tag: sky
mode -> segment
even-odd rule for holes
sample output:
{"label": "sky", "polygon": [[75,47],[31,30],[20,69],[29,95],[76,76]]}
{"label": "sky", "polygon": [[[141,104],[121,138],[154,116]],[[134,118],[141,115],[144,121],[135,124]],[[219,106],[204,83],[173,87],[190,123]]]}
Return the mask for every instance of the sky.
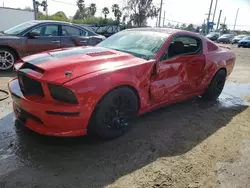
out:
{"label": "sky", "polygon": [[[164,15],[164,11],[166,12],[165,17],[166,18],[165,23],[171,22],[171,24],[175,24],[179,22],[179,24],[184,23],[188,24],[191,23],[198,25],[202,24],[207,17],[205,14],[209,12],[209,8],[211,0],[163,0],[163,5],[162,18]],[[215,16],[215,23],[217,23],[220,9],[222,9],[221,23],[224,22],[224,18],[226,17],[226,24],[228,24],[228,27],[232,29],[234,24],[237,10],[239,7],[239,12],[238,16],[236,29],[246,30],[250,30],[250,0],[218,0],[218,4],[217,9]],[[67,16],[73,16],[77,8],[74,0],[47,0],[48,4],[48,11],[50,15],[58,11],[61,11],[65,12]],[[126,0],[85,0],[85,5],[87,6],[91,3],[96,3],[97,9],[96,16],[101,16],[101,9],[106,6],[106,7],[111,8],[112,4],[118,3],[121,7],[126,4]],[[32,0],[0,0],[0,6],[4,5],[6,7],[16,8],[33,7]],[[156,19],[148,19],[148,25],[155,26],[156,23]],[[158,7],[160,4],[160,0],[155,0],[153,1]],[[217,0],[212,0],[214,1],[212,10],[212,14],[214,12],[215,2]],[[112,17],[112,13],[110,13],[108,17]],[[210,18],[212,22],[213,14]]]}

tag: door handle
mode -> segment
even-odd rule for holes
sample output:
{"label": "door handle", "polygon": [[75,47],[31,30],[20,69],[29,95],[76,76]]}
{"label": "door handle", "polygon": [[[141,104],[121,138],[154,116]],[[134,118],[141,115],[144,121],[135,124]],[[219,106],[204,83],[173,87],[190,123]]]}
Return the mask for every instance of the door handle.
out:
{"label": "door handle", "polygon": [[79,42],[81,43],[87,43],[87,41],[86,40],[82,40],[82,41]]}
{"label": "door handle", "polygon": [[51,42],[53,43],[60,43],[60,41],[56,40],[54,41]]}

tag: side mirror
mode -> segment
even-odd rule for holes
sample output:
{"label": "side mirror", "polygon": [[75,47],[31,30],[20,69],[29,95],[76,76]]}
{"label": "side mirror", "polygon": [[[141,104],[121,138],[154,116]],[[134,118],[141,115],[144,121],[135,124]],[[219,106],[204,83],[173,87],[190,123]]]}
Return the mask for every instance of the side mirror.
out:
{"label": "side mirror", "polygon": [[163,61],[163,60],[167,60],[168,58],[168,52],[167,51],[165,52],[164,53],[161,58],[160,60]]}
{"label": "side mirror", "polygon": [[31,32],[28,34],[28,38],[34,39],[38,36],[41,35],[37,32]]}

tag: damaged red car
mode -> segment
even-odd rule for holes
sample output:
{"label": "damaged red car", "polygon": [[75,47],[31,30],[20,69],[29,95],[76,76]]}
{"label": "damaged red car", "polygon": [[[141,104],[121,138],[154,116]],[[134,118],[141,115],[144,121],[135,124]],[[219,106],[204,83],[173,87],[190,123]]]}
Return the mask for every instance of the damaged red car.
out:
{"label": "damaged red car", "polygon": [[180,30],[157,28],[138,28],[121,31],[93,47],[81,47],[67,48],[48,51],[25,57],[18,61],[15,65],[18,76],[9,82],[9,90],[13,99],[13,105],[16,118],[32,130],[41,134],[57,136],[76,136],[85,135],[90,131],[106,139],[112,139],[122,135],[132,126],[131,121],[134,117],[171,103],[182,101],[194,96],[199,96],[209,100],[214,100],[219,97],[224,87],[225,82],[235,66],[235,53],[226,47],[218,46],[211,41],[198,34]]}

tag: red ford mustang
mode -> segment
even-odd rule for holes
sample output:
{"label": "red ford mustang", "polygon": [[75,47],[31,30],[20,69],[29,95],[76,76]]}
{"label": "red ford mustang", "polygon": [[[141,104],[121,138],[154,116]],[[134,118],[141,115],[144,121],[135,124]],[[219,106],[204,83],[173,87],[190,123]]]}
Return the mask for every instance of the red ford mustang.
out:
{"label": "red ford mustang", "polygon": [[9,82],[9,89],[12,96],[15,115],[17,119],[21,121],[29,128],[41,134],[59,136],[75,136],[84,135],[91,131],[104,138],[111,139],[122,135],[131,125],[130,120],[136,116],[168,104],[187,99],[194,96],[201,96],[206,99],[213,100],[219,97],[223,89],[226,80],[234,68],[235,62],[235,53],[226,47],[219,46],[198,34],[180,30],[151,28],[136,28],[122,31],[110,37],[94,47],[83,47],[67,48],[49,51],[25,57],[16,64],[17,77]]}

